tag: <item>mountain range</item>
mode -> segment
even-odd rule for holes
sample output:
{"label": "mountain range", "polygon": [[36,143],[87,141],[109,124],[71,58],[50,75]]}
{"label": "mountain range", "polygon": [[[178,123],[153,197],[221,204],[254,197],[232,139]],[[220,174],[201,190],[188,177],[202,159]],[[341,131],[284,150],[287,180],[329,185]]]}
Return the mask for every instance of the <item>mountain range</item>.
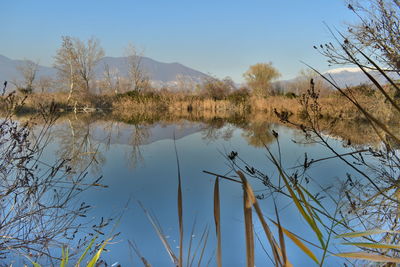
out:
{"label": "mountain range", "polygon": [[[186,76],[189,77],[195,81],[199,82],[208,76],[208,75],[178,63],[165,63],[157,61],[147,57],[140,57],[140,61],[141,67],[146,74],[150,77],[151,81],[161,84],[168,83],[176,81],[178,75]],[[99,79],[103,76],[105,66],[108,65],[110,70],[118,70],[121,77],[127,76],[128,72],[128,58],[124,57],[104,57],[96,64],[94,71],[96,78]],[[8,80],[9,81],[22,79],[22,76],[17,67],[25,64],[25,60],[14,60],[0,54],[0,81]],[[55,76],[57,72],[56,68],[39,65],[37,73],[37,78],[45,76]]]}
{"label": "mountain range", "polygon": [[[321,73],[323,75],[338,86],[338,87],[343,88],[355,86],[362,84],[372,84],[372,82],[362,70],[358,68],[354,67],[343,67],[329,70]],[[299,76],[289,80],[278,81],[275,86],[280,88],[284,93],[293,91],[297,83],[303,81],[304,83],[304,77]],[[368,73],[376,79],[380,84],[385,84],[389,82],[377,71],[369,71]],[[330,88],[334,89],[333,86],[326,81],[322,77],[318,76],[313,80],[321,80]],[[386,73],[390,78],[394,80],[399,80],[399,75],[392,73]]]}
{"label": "mountain range", "polygon": [[[176,84],[177,76],[180,75],[189,77],[195,82],[200,82],[209,76],[197,70],[190,68],[179,63],[163,63],[147,57],[141,57],[140,60],[142,68],[149,76],[154,85],[160,86],[167,85],[172,85]],[[339,68],[323,72],[325,76],[329,77],[337,83],[340,87],[353,86],[365,83],[370,83],[368,78],[359,68]],[[125,57],[103,57],[97,64],[95,68],[95,73],[96,79],[102,79],[105,67],[107,64],[110,70],[118,70],[120,76],[125,77],[128,75],[128,59]],[[0,82],[5,81],[20,80],[22,76],[17,67],[25,64],[24,60],[16,60],[0,55]],[[48,76],[55,77],[57,72],[55,68],[39,65],[37,74],[37,78],[44,76]],[[386,83],[385,79],[377,72],[372,71],[370,72],[380,83]],[[284,87],[290,83],[296,82],[300,77],[278,82]],[[395,80],[399,77],[393,77]]]}
{"label": "mountain range", "polygon": [[[19,66],[23,66],[27,62],[24,60],[14,60],[2,55],[0,55],[0,82],[7,81],[18,80],[22,78],[22,76],[18,69]],[[56,75],[56,70],[53,68],[39,65],[38,68],[38,77],[43,76],[52,76]]]}
{"label": "mountain range", "polygon": [[[325,72],[322,74],[338,84],[339,87],[354,86],[366,83],[373,84],[369,79],[366,74],[362,72],[360,68],[337,68]],[[388,82],[378,71],[369,71],[368,73],[376,79],[380,84],[384,84]],[[397,74],[390,74],[389,72],[388,76],[395,80],[399,78]]]}

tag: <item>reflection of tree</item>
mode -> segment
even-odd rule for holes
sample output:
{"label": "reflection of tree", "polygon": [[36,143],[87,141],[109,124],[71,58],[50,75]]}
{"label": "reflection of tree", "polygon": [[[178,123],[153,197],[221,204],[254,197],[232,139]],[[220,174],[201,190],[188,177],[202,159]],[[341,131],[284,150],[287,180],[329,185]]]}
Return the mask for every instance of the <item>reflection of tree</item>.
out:
{"label": "reflection of tree", "polygon": [[206,122],[206,126],[204,128],[202,132],[202,138],[210,142],[214,141],[221,138],[225,140],[229,140],[232,136],[235,129],[232,124],[226,124],[226,119],[214,117],[213,119]]}
{"label": "reflection of tree", "polygon": [[245,129],[245,130],[242,135],[247,141],[249,144],[255,147],[264,147],[264,145],[271,143],[274,139],[273,135],[271,134],[270,123],[265,121],[251,121],[253,122],[249,122]]}
{"label": "reflection of tree", "polygon": [[57,152],[58,156],[65,158],[70,160],[70,164],[81,171],[89,165],[91,166],[92,170],[97,172],[100,170],[100,166],[105,163],[105,157],[100,153],[98,142],[94,141],[92,133],[91,122],[86,120],[78,119],[72,120],[67,118],[67,123],[58,128],[54,133],[58,140],[59,148]]}
{"label": "reflection of tree", "polygon": [[[100,148],[109,149],[113,138],[119,138],[124,130],[120,123],[113,121],[98,121],[95,116],[90,117],[78,116],[79,117],[65,119],[64,123],[57,124],[52,134],[57,138],[58,146],[57,155],[70,160],[70,164],[77,169],[82,170],[90,164],[92,171],[99,172],[106,159],[102,153]],[[140,147],[149,137],[149,126],[145,126],[145,122],[130,125],[132,132],[129,142],[131,149],[128,157],[130,165],[134,167],[143,159]],[[94,134],[96,129],[100,131],[100,135],[94,138]],[[101,136],[102,140],[96,140]]]}
{"label": "reflection of tree", "polygon": [[130,141],[131,149],[129,159],[130,166],[133,168],[140,162],[144,160],[142,155],[140,146],[148,139],[150,135],[149,131],[148,126],[144,125],[139,125],[137,124],[133,126],[134,128]]}

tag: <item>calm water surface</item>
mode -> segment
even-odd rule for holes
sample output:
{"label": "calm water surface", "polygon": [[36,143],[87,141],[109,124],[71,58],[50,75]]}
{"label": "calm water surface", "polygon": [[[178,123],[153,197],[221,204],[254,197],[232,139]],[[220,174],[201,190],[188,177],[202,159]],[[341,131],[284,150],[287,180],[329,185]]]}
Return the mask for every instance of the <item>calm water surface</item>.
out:
{"label": "calm water surface", "polygon": [[[290,172],[295,171],[291,167],[303,164],[305,153],[309,159],[316,159],[332,155],[325,148],[316,144],[299,144],[304,138],[300,131],[277,124],[269,123],[258,126],[256,130],[245,130],[228,123],[211,126],[204,123],[181,121],[174,123],[159,123],[131,125],[119,122],[101,121],[90,123],[84,121],[64,120],[53,127],[50,143],[46,151],[45,159],[50,162],[57,156],[74,158],[73,163],[77,168],[87,166],[96,150],[95,162],[89,167],[92,178],[103,174],[102,183],[108,185],[108,188],[93,188],[84,193],[82,200],[94,206],[88,218],[96,222],[102,217],[118,218],[113,222],[114,232],[122,232],[108,247],[108,251],[103,254],[105,260],[110,264],[118,263],[124,266],[141,266],[141,261],[130,246],[128,240],[135,243],[143,256],[154,266],[172,266],[171,261],[155,231],[138,202],[156,217],[174,251],[178,254],[179,240],[177,210],[177,164],[174,148],[174,138],[179,157],[182,180],[184,224],[184,252],[188,249],[192,229],[194,224],[192,254],[197,245],[205,228],[209,229],[209,238],[201,266],[215,266],[215,250],[216,246],[213,213],[213,190],[215,178],[202,172],[206,170],[220,174],[227,174],[231,171],[230,162],[226,156],[232,151],[238,152],[240,158],[267,174],[272,179],[277,179],[277,171],[268,159],[266,150],[262,145],[264,141],[276,156],[278,156],[278,145],[271,133],[272,129],[278,133],[282,164]],[[240,185],[223,179],[220,184],[222,242],[223,266],[245,266],[245,252],[242,189]],[[256,193],[267,198],[259,200],[266,217],[275,219],[274,199],[279,211],[280,219],[283,226],[313,242],[317,240],[290,200],[283,196],[268,197],[270,190],[258,180],[249,178]],[[314,193],[330,186],[336,186],[346,179],[346,172],[352,172],[337,159],[332,159],[315,164],[308,170],[307,175],[313,182],[308,185],[309,190]],[[287,240],[288,257],[295,266],[307,266],[312,263],[300,250]],[[271,262],[256,237],[256,266],[271,266]],[[270,251],[261,226],[254,215],[255,231],[269,253]],[[344,147],[341,141],[333,139],[329,143],[339,151],[344,153],[350,149]],[[328,258],[328,266],[334,266],[342,261],[339,258]],[[108,234],[113,230],[109,228],[104,234]],[[326,201],[327,208],[334,208]]]}

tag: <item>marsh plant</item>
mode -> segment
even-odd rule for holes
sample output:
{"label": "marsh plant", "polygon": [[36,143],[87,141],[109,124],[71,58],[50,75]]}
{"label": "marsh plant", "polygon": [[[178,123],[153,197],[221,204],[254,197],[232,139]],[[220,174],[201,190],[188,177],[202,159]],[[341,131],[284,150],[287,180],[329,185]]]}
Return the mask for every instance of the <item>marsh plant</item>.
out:
{"label": "marsh plant", "polygon": [[0,254],[2,258],[7,260],[27,257],[33,260],[49,261],[58,260],[59,249],[73,240],[83,231],[88,234],[87,239],[75,240],[74,250],[87,245],[91,239],[89,235],[94,233],[107,225],[109,220],[105,220],[98,224],[94,223],[93,227],[87,228],[77,223],[77,218],[85,217],[91,206],[84,202],[78,202],[80,194],[90,187],[101,187],[100,178],[92,179],[88,177],[87,168],[77,172],[71,164],[71,159],[65,158],[58,159],[53,162],[47,162],[43,159],[42,155],[49,141],[49,132],[57,117],[56,106],[52,106],[35,115],[45,122],[39,127],[35,128],[32,119],[25,122],[16,121],[13,116],[14,112],[24,105],[23,101],[18,101],[13,93],[1,97],[0,102],[5,108],[0,123],[0,220],[1,237],[0,248]]}
{"label": "marsh plant", "polygon": [[[272,131],[278,150],[278,154],[272,153],[270,148],[265,144],[268,158],[276,169],[265,173],[241,158],[238,152],[232,152],[226,156],[231,165],[231,176],[206,172],[216,176],[215,188],[217,237],[219,240],[219,178],[242,184],[243,189],[244,213],[247,266],[254,266],[254,235],[252,210],[254,210],[262,226],[270,247],[268,254],[274,266],[291,266],[290,258],[286,250],[286,241],[291,241],[318,265],[323,266],[329,256],[343,257],[350,264],[354,264],[350,259],[382,263],[386,266],[394,266],[400,262],[399,248],[399,186],[398,181],[400,166],[399,152],[400,138],[398,132],[400,111],[398,97],[400,90],[398,82],[399,76],[398,54],[399,42],[398,35],[394,36],[398,29],[398,12],[400,7],[398,1],[383,1],[377,0],[367,4],[348,5],[361,19],[361,24],[349,29],[349,36],[332,32],[337,44],[328,43],[315,48],[330,59],[331,63],[351,63],[358,67],[368,78],[373,86],[372,92],[361,92],[365,94],[373,94],[377,101],[390,110],[390,121],[385,113],[376,112],[375,107],[362,102],[359,94],[351,88],[342,88],[329,76],[324,75],[312,68],[326,82],[338,91],[343,100],[352,104],[380,141],[378,146],[364,145],[351,146],[352,142],[351,138],[343,139],[343,145],[351,147],[351,151],[344,154],[339,153],[330,141],[331,137],[342,117],[324,118],[323,106],[320,102],[319,90],[315,85],[314,79],[310,80],[309,89],[298,98],[302,108],[303,121],[299,122],[293,119],[291,114],[284,110],[275,110],[276,115],[282,122],[298,128],[303,132],[305,142],[323,146],[331,155],[324,158],[315,159],[309,158],[305,154],[303,163],[294,168],[286,169],[280,153],[279,132]],[[276,199],[276,195],[287,197],[296,208],[301,217],[314,236],[305,237],[284,227],[279,221],[279,210],[275,207],[275,218],[266,218],[258,203],[258,199]],[[319,192],[314,192],[309,189],[318,186],[318,182],[306,173],[318,162],[325,161],[338,158],[345,167],[351,170],[336,188],[320,187]],[[247,181],[246,177],[258,179],[267,187],[266,194],[256,196]],[[385,79],[385,83],[380,82],[370,73],[372,69]],[[217,243],[217,265],[221,267],[220,242]],[[332,245],[334,239],[339,239],[341,244],[340,249]],[[277,235],[273,234],[270,227],[277,227]]]}

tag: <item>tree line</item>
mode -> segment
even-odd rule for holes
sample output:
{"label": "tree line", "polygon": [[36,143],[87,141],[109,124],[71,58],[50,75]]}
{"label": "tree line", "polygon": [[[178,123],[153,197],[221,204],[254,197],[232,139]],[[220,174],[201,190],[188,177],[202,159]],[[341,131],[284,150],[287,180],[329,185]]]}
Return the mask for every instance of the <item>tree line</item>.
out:
{"label": "tree line", "polygon": [[[56,77],[42,76],[38,78],[39,63],[27,60],[17,68],[23,79],[11,81],[21,94],[31,94],[35,92],[63,91],[68,92],[67,101],[97,94],[118,94],[133,91],[138,92],[155,91],[149,75],[143,67],[141,62],[143,53],[131,44],[126,49],[125,53],[128,70],[126,75],[121,75],[119,70],[104,63],[102,78],[96,77],[95,69],[105,54],[98,39],[92,37],[85,41],[69,36],[63,36],[61,40],[61,46],[57,49],[53,65],[57,72]],[[200,82],[194,80],[189,76],[177,75],[175,85],[161,88],[165,90],[198,93],[216,100],[222,99],[231,93],[235,92],[239,94],[250,94],[261,97],[277,94],[279,90],[271,83],[282,75],[271,62],[252,65],[243,75],[246,84],[238,87],[229,76],[222,79],[209,75]]]}

